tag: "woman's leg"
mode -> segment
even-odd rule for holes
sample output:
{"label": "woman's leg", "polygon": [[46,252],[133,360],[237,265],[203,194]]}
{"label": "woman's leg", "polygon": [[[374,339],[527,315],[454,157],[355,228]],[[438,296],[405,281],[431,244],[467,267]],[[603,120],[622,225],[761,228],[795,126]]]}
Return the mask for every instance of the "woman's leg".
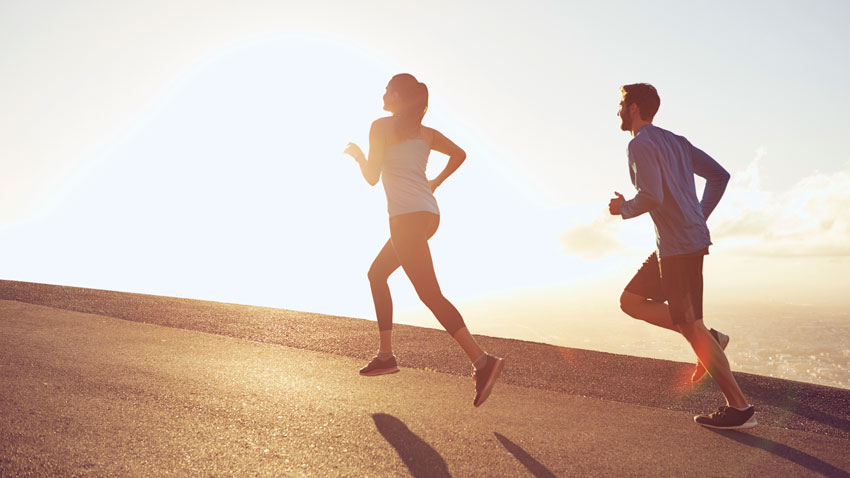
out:
{"label": "woman's leg", "polygon": [[389,239],[371,265],[368,274],[378,325],[380,337],[379,353],[392,354],[392,331],[393,307],[391,295],[387,281],[389,277],[400,265],[391,241]]}
{"label": "woman's leg", "polygon": [[439,223],[439,216],[428,212],[417,212],[393,217],[390,223],[391,241],[402,267],[409,278],[422,302],[429,308],[441,324],[459,344],[473,363],[482,362],[485,353],[468,330],[459,311],[443,296],[434,271],[428,240],[437,230]]}

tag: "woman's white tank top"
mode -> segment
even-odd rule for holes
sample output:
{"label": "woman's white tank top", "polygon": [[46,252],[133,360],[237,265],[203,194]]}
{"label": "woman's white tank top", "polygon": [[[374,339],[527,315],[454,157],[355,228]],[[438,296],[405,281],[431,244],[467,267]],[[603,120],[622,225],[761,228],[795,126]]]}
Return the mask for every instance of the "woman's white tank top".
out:
{"label": "woman's white tank top", "polygon": [[438,206],[427,179],[426,172],[427,163],[431,148],[423,138],[412,138],[387,147],[385,160],[382,169],[382,182],[387,197],[389,217],[407,213],[423,211],[439,214]]}

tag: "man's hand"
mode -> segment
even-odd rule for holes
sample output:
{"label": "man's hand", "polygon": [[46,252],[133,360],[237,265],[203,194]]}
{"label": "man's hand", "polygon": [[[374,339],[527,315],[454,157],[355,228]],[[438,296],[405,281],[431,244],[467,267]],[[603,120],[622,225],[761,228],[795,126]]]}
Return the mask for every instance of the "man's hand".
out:
{"label": "man's hand", "polygon": [[620,215],[621,213],[620,207],[623,202],[625,202],[624,196],[615,191],[614,193],[616,197],[612,198],[609,202],[609,211],[611,215]]}

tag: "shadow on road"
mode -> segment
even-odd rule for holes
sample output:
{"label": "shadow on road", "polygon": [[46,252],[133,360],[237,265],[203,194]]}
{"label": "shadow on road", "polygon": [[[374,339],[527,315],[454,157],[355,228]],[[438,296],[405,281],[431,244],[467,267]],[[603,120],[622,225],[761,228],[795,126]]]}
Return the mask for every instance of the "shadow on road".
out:
{"label": "shadow on road", "polygon": [[439,453],[426,442],[415,434],[400,420],[390,415],[382,413],[375,413],[372,417],[378,430],[395,449],[402,460],[414,477],[433,478],[451,477],[446,463]]}
{"label": "shadow on road", "polygon": [[728,430],[720,430],[710,429],[708,430],[754,448],[758,448],[764,450],[808,469],[823,476],[846,478],[850,478],[850,472],[838,468],[816,457],[789,446],[764,438],[740,432]]}
{"label": "shadow on road", "polygon": [[[843,412],[847,409],[839,405],[847,402],[846,391],[834,388],[818,387],[795,382],[779,381],[772,381],[764,383],[747,383],[747,394],[752,403],[769,405],[786,410],[789,418],[793,415],[798,415],[837,429],[846,434],[850,433],[850,421]],[[830,412],[826,404],[839,404],[837,408],[838,413]]]}
{"label": "shadow on road", "polygon": [[535,459],[522,448],[502,435],[494,432],[495,436],[510,453],[523,465],[529,470],[534,477],[539,478],[554,478],[557,476],[553,473],[541,463]]}

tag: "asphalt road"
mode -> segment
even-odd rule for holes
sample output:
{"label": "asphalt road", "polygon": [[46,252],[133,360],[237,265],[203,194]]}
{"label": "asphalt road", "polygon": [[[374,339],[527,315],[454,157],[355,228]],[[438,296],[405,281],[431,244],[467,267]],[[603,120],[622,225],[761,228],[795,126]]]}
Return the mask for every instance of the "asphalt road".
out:
{"label": "asphalt road", "polygon": [[[0,300],[11,300],[139,322],[198,331],[365,360],[371,359],[377,346],[376,327],[374,320],[330,316],[322,314],[244,305],[44,284],[0,280]],[[704,380],[695,386],[689,380],[694,364],[607,353],[497,337],[476,336],[487,350],[510,359],[510,365],[499,380],[503,383],[623,403],[695,413],[715,409],[722,398],[712,380]],[[747,397],[758,409],[759,423],[850,440],[850,390],[822,386],[751,374],[735,372],[736,379]],[[470,366],[457,344],[442,330],[394,324],[394,345],[401,367],[408,369],[427,369],[464,377],[469,377]],[[731,354],[738,352],[733,342]]]}
{"label": "asphalt road", "polygon": [[355,371],[364,363],[359,359],[195,331],[153,325],[11,301],[0,301],[0,476],[404,476],[431,477],[502,476],[850,476],[850,442],[846,438],[763,425],[750,432],[713,432],[695,425],[689,413],[500,382],[490,400],[478,410],[472,407],[473,387],[470,378],[422,369],[404,369],[399,374],[373,378],[360,377]]}

